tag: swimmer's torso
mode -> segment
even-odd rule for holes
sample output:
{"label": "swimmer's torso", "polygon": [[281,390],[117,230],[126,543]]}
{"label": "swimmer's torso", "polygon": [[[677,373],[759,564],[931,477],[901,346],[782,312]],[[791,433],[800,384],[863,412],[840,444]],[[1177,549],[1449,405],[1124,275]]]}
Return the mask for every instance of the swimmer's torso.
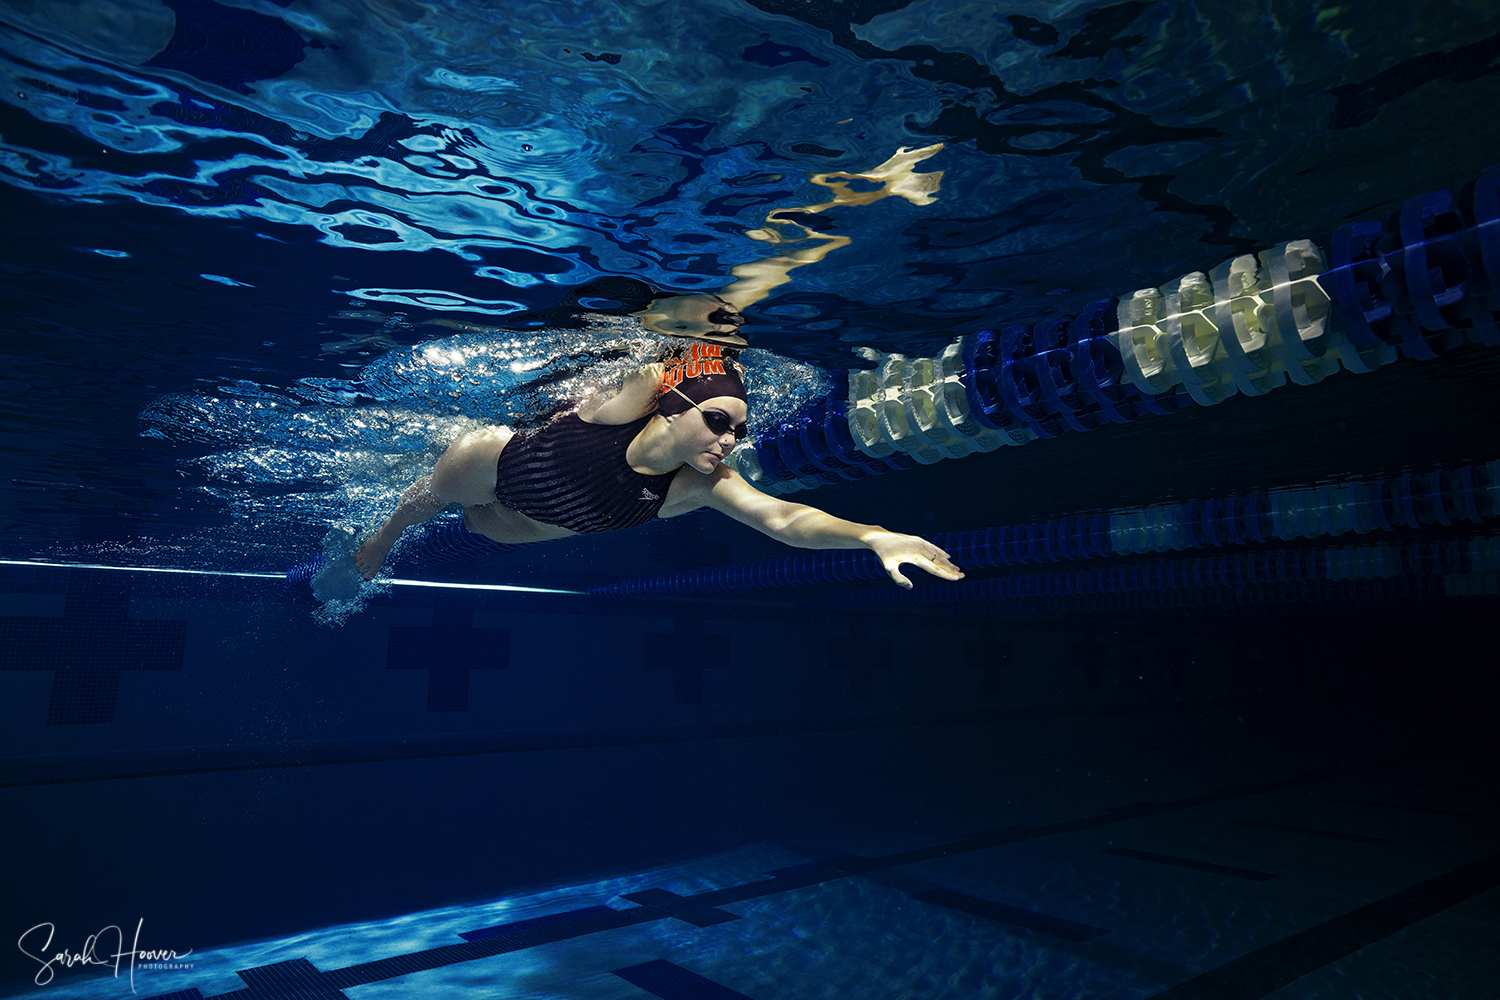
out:
{"label": "swimmer's torso", "polygon": [[635,472],[626,459],[626,450],[651,418],[649,414],[627,424],[613,425],[588,423],[571,411],[534,430],[516,433],[504,447],[497,461],[496,499],[500,504],[536,521],[580,533],[594,533],[638,526],[657,517],[679,469],[659,476]]}

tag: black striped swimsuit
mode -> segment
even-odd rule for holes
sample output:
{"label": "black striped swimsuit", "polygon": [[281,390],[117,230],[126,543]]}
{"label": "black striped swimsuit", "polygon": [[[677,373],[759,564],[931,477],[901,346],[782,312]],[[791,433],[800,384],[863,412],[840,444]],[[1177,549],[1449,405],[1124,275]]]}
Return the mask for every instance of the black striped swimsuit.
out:
{"label": "black striped swimsuit", "polygon": [[624,425],[590,424],[572,411],[539,428],[516,433],[501,452],[497,464],[496,498],[500,503],[538,521],[585,534],[635,527],[657,517],[676,472],[653,476],[635,472],[626,461],[626,449],[650,419],[650,415]]}

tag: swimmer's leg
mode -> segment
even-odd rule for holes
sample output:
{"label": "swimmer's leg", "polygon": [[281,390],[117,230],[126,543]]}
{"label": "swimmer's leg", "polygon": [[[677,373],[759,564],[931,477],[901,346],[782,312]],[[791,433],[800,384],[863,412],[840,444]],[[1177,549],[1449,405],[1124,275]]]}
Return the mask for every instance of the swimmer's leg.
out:
{"label": "swimmer's leg", "polygon": [[495,497],[496,467],[500,453],[514,434],[508,427],[499,427],[472,432],[452,444],[439,459],[432,474],[419,480],[404,492],[396,510],[384,524],[366,539],[356,553],[355,566],[366,579],[372,579],[405,529],[431,519],[452,503],[470,506],[492,503]]}
{"label": "swimmer's leg", "polygon": [[396,510],[385,522],[360,545],[355,556],[355,566],[366,580],[372,580],[402,532],[408,527],[430,520],[448,505],[431,488],[432,476],[427,476],[419,480],[404,492]]}

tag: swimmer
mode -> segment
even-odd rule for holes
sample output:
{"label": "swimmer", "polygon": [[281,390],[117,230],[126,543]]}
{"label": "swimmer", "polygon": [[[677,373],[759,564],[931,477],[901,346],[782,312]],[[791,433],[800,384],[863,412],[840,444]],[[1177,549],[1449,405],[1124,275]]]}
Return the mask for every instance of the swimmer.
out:
{"label": "swimmer", "polygon": [[807,505],[786,502],[757,491],[722,461],[746,434],[747,398],[740,367],[715,344],[698,343],[682,359],[645,366],[630,375],[612,398],[566,411],[538,429],[517,432],[503,425],[466,434],[446,450],[431,473],[404,491],[396,511],[357,549],[355,565],[366,580],[373,579],[404,530],[433,518],[451,503],[464,506],[466,527],[499,543],[520,544],[625,528],[710,507],[787,545],[810,549],[870,548],[896,584],[912,587],[900,566],[911,564],[945,580],[959,580],[964,575],[943,550],[920,537],[844,520]]}

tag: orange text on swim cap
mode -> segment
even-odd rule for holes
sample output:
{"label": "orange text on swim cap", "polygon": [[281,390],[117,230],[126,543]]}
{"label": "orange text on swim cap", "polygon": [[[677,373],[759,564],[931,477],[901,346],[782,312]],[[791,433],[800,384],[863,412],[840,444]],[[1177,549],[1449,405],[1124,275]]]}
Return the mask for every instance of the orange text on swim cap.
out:
{"label": "orange text on swim cap", "polygon": [[697,343],[692,345],[683,357],[667,361],[662,381],[662,392],[669,391],[681,383],[683,379],[701,376],[726,374],[721,346],[707,343]]}

